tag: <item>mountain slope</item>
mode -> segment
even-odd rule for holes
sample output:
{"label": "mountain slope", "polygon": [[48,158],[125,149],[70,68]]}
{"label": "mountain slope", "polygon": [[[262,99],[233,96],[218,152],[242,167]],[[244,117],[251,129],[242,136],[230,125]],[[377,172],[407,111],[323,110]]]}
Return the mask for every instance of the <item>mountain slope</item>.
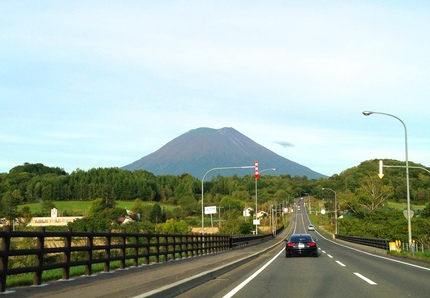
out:
{"label": "mountain slope", "polygon": [[[180,175],[184,173],[188,173],[197,178],[202,178],[205,173],[213,168],[243,166],[253,166],[255,160],[259,160],[259,169],[276,168],[276,172],[270,171],[270,174],[275,175],[288,174],[292,176],[306,176],[310,179],[317,179],[325,176],[299,164],[282,157],[255,142],[232,128],[210,129],[212,128],[198,128],[187,132],[174,139],[156,151],[122,168],[130,171],[143,169],[158,175]],[[230,169],[232,170],[215,171],[209,176],[215,176],[219,174],[229,176],[235,174],[241,176],[254,173],[254,169]]]}

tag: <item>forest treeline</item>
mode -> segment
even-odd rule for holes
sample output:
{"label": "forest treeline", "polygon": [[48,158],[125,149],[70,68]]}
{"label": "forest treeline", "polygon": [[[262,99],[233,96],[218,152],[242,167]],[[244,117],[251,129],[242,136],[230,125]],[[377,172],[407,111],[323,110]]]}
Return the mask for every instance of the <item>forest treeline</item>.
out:
{"label": "forest treeline", "polygon": [[[98,199],[105,202],[128,201],[138,201],[171,205],[181,208],[181,217],[193,216],[197,217],[201,212],[201,180],[186,173],[180,176],[166,175],[157,176],[144,170],[130,171],[117,168],[96,168],[85,171],[79,169],[68,174],[62,168],[26,163],[15,167],[7,173],[0,173],[0,195],[1,203],[0,216],[7,217],[13,215],[19,205],[36,202],[75,201],[93,201]],[[258,180],[258,209],[268,211],[271,205],[292,205],[295,198],[311,196],[317,201],[323,200],[327,210],[334,210],[333,193],[321,190],[328,187],[337,193],[339,215],[353,215],[355,219],[367,219],[370,213],[382,210],[387,202],[406,203],[406,184],[404,162],[393,160],[384,160],[384,164],[400,166],[399,168],[386,168],[383,179],[378,178],[378,160],[369,160],[330,177],[313,180],[299,176],[264,174]],[[239,177],[235,175],[226,177],[218,175],[204,180],[204,206],[221,206],[225,210],[236,210],[238,217],[245,206],[255,207],[255,179],[253,175]],[[430,202],[430,174],[420,169],[409,168],[411,203],[424,205]],[[430,207],[424,209],[423,218],[427,217]],[[422,167],[424,166],[410,162],[410,166]],[[357,229],[356,225],[351,225],[351,229]],[[414,220],[421,215],[418,211]],[[349,227],[346,223],[343,227]]]}
{"label": "forest treeline", "polygon": [[[46,167],[42,164],[26,164],[12,168],[9,173],[0,174],[0,197],[14,196],[22,204],[43,201],[73,201],[80,200],[91,201],[97,198],[106,198],[117,201],[131,201],[138,199],[145,201],[177,205],[179,199],[189,196],[199,201],[201,195],[201,180],[188,174],[184,174],[180,176],[167,175],[157,176],[144,170],[130,171],[117,168],[94,168],[87,171],[77,170],[69,174],[59,168]],[[262,175],[258,186],[262,202],[272,199],[276,196],[283,199],[305,192],[309,192],[308,185],[310,181],[305,177],[291,177],[287,175],[276,176]],[[254,176],[249,175],[244,177],[233,176],[227,177],[218,176],[211,179],[205,178],[204,187],[208,202],[213,198],[215,202],[220,196],[241,193],[244,198],[254,196],[255,182]]]}
{"label": "forest treeline", "polygon": [[[186,173],[180,176],[167,175],[157,176],[144,170],[130,171],[117,168],[95,168],[85,171],[78,169],[70,174],[59,168],[47,167],[40,163],[34,164],[26,163],[11,169],[8,173],[0,173],[0,198],[14,194],[21,203],[28,203],[46,200],[51,201],[67,201],[84,200],[91,201],[97,198],[107,198],[117,201],[132,201],[138,198],[144,201],[159,202],[175,205],[182,196],[191,196],[199,201],[201,194],[201,180]],[[370,160],[362,163],[358,166],[346,170],[329,178],[321,178],[317,180],[309,180],[305,177],[285,175],[262,175],[258,182],[258,191],[262,193],[261,198],[262,202],[275,199],[284,200],[290,197],[297,197],[309,193],[315,196],[321,193],[321,187],[330,187],[338,191],[349,191],[354,192],[363,185],[363,180],[370,176],[377,177],[377,160]],[[255,189],[255,177],[251,175],[240,177],[234,175],[227,177],[218,176],[214,178],[205,180],[204,190],[214,198],[225,195],[231,195],[235,192],[245,192],[250,197],[254,195]],[[412,201],[424,203],[430,201],[430,174],[419,169],[409,168],[411,196]],[[392,200],[398,202],[406,198],[405,175],[405,170],[401,168],[390,168],[385,170],[385,176],[380,183],[393,187]],[[396,165],[404,165],[404,163],[393,160],[385,160],[385,164]],[[410,162],[410,166],[422,166]]]}

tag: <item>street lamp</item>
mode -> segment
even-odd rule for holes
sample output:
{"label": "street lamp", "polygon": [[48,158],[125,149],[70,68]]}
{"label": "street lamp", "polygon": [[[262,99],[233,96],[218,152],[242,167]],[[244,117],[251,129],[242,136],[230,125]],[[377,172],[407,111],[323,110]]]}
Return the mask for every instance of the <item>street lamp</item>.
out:
{"label": "street lamp", "polygon": [[[258,178],[256,176],[255,181],[255,213],[255,220],[257,220],[257,212],[258,208],[257,201],[258,196],[257,193],[257,182]],[[261,174],[263,172],[271,170],[272,171],[276,171],[276,168],[268,168],[270,169],[265,169],[258,172]],[[258,226],[256,222],[255,226],[256,226],[255,234],[257,235],[258,233]]]}
{"label": "street lamp", "polygon": [[361,112],[366,116],[368,116],[372,114],[379,114],[389,116],[394,118],[400,121],[402,124],[404,128],[405,140],[405,147],[406,171],[407,203],[407,212],[408,230],[408,234],[409,248],[411,247],[412,243],[412,230],[411,225],[410,198],[409,175],[408,154],[408,150],[407,133],[407,129],[405,123],[398,117],[391,114],[379,112],[365,111]]}
{"label": "street lamp", "polygon": [[311,214],[311,209],[310,194],[308,193],[303,193],[308,196],[309,208],[309,214]]}
{"label": "street lamp", "polygon": [[239,169],[252,168],[256,167],[254,165],[252,166],[242,166],[224,167],[219,167],[213,168],[207,171],[204,175],[202,179],[202,201],[201,206],[202,206],[201,210],[202,226],[202,234],[204,234],[204,180],[207,174],[212,171],[217,170]]}
{"label": "street lamp", "polygon": [[337,196],[336,191],[332,190],[334,189],[326,188],[322,188],[322,190],[329,190],[333,192],[334,192],[335,196],[335,235],[338,234],[338,230],[337,213]]}

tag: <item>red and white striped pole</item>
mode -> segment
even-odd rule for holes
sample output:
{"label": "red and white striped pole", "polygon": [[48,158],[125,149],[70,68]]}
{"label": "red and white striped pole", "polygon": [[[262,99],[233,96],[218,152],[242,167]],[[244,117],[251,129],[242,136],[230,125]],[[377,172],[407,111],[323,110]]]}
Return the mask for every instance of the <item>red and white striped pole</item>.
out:
{"label": "red and white striped pole", "polygon": [[256,160],[255,163],[255,172],[254,176],[257,180],[260,176],[258,168],[258,160]]}

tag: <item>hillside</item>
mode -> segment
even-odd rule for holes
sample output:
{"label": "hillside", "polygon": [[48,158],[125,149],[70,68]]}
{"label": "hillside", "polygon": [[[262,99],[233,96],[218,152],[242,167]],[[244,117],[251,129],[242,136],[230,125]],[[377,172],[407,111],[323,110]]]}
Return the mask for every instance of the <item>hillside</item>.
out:
{"label": "hillside", "polygon": [[[198,128],[187,132],[174,139],[156,151],[122,168],[123,169],[132,171],[142,169],[153,173],[156,175],[180,175],[186,173],[198,178],[202,178],[205,173],[212,168],[240,166],[253,166],[255,160],[259,160],[259,169],[276,168],[276,172],[269,171],[264,174],[277,175],[305,176],[311,179],[325,178],[325,176],[297,163],[280,156],[255,142],[249,138],[232,128],[210,129],[212,128]],[[231,169],[233,170],[215,171],[209,176],[215,176],[219,174],[227,176],[235,174],[241,176],[254,173],[254,169]]]}

